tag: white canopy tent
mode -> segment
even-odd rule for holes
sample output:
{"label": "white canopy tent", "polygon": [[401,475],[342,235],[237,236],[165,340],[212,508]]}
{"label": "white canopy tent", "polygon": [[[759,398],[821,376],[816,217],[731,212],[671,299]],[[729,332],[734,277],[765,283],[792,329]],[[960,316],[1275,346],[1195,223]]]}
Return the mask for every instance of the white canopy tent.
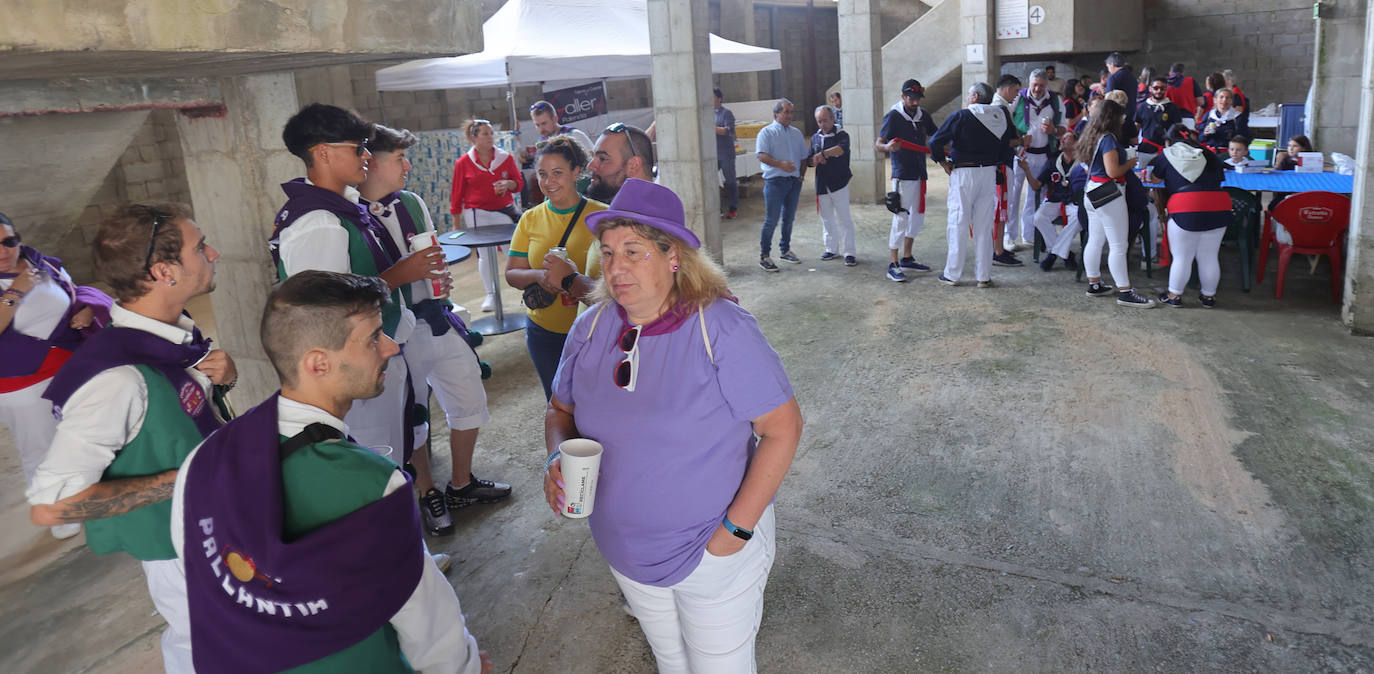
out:
{"label": "white canopy tent", "polygon": [[[554,88],[587,81],[644,78],[653,74],[646,0],[509,0],[483,26],[485,51],[468,55],[417,60],[379,70],[376,74],[377,91],[408,91],[545,84]],[[709,40],[713,73],[754,72],[781,69],[779,50],[757,47],[710,35]]]}

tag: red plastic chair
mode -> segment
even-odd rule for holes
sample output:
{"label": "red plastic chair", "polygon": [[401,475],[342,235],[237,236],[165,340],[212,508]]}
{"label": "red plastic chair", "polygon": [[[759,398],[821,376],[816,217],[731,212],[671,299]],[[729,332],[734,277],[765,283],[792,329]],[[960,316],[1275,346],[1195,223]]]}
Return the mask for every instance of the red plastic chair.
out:
{"label": "red plastic chair", "polygon": [[[1288,264],[1293,254],[1325,255],[1329,259],[1332,270],[1331,288],[1334,300],[1339,301],[1343,287],[1342,263],[1343,241],[1349,224],[1350,199],[1343,195],[1321,190],[1290,195],[1279,202],[1272,211],[1266,212],[1259,251],[1257,283],[1262,283],[1270,247],[1277,244],[1279,252],[1275,298],[1282,298]],[[1282,224],[1292,237],[1292,245],[1277,242],[1274,224]]]}

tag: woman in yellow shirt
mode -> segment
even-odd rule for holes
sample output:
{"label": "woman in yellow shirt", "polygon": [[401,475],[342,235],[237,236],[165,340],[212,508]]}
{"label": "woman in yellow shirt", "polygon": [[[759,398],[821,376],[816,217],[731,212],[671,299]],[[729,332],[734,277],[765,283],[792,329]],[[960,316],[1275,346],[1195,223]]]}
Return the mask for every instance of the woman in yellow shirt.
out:
{"label": "woman in yellow shirt", "polygon": [[575,188],[575,182],[587,164],[587,155],[579,145],[566,136],[557,136],[538,144],[535,159],[538,183],[547,200],[522,214],[512,238],[505,275],[508,284],[522,291],[537,285],[543,292],[526,290],[527,317],[526,340],[531,359],[548,399],[567,334],[578,312],[578,305],[593,288],[600,269],[589,269],[588,253],[595,240],[584,221],[588,214],[608,208],[606,204],[583,197]]}

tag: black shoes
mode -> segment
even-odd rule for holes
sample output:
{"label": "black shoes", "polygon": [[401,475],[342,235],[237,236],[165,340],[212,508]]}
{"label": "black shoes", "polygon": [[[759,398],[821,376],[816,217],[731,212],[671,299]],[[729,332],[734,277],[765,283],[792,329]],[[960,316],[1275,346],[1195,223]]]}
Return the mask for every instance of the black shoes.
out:
{"label": "black shoes", "polygon": [[470,480],[469,484],[460,489],[455,489],[451,483],[445,487],[444,499],[449,509],[460,509],[476,503],[493,503],[507,498],[511,493],[511,486],[507,484],[480,479],[470,474]]}

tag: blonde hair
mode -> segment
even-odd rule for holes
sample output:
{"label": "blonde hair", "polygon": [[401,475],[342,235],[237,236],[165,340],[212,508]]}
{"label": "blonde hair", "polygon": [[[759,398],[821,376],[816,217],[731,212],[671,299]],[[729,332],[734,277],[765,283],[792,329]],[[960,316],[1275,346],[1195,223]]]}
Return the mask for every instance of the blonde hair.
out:
{"label": "blonde hair", "polygon": [[[638,235],[656,246],[664,255],[675,249],[678,255],[678,268],[674,275],[674,283],[668,297],[668,305],[684,302],[694,307],[704,308],[723,296],[728,296],[727,280],[722,268],[698,249],[689,245],[677,237],[628,217],[608,218],[601,223],[596,233],[599,242],[607,231],[627,226]],[[589,295],[591,302],[613,301],[603,271],[603,276]]]}
{"label": "blonde hair", "polygon": [[1128,96],[1126,92],[1121,90],[1112,90],[1105,95],[1105,99],[1112,101],[1125,108],[1128,106]]}

